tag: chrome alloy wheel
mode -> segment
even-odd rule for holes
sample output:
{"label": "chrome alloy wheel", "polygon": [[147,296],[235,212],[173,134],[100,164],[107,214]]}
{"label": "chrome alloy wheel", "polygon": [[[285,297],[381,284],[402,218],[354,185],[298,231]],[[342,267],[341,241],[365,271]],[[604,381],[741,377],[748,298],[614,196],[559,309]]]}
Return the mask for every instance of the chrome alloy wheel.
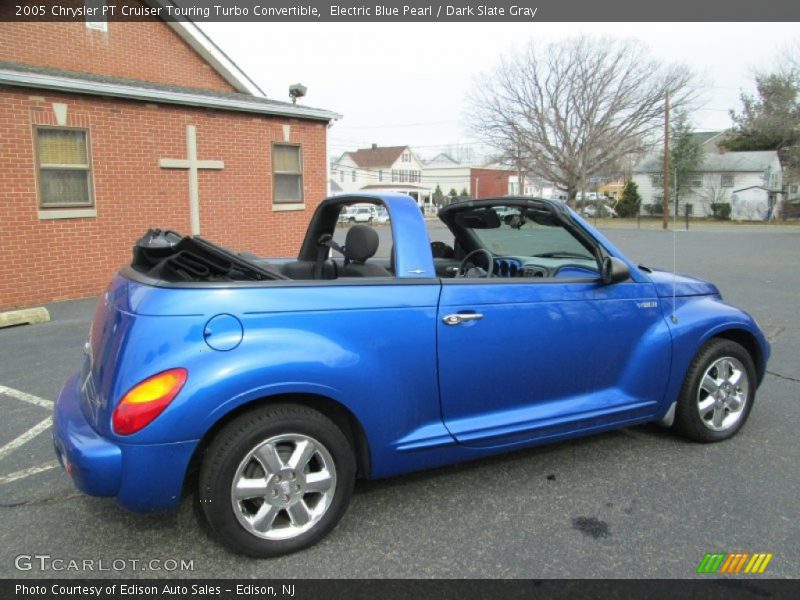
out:
{"label": "chrome alloy wheel", "polygon": [[701,380],[697,395],[697,407],[701,420],[706,427],[713,431],[725,431],[736,425],[742,417],[749,392],[749,382],[746,368],[738,359],[730,356],[719,358],[709,366]]}
{"label": "chrome alloy wheel", "polygon": [[255,446],[241,462],[233,478],[231,490],[231,499],[237,520],[250,534],[272,540],[286,540],[297,536],[309,530],[317,524],[330,506],[336,490],[336,471],[333,459],[328,450],[316,440],[303,434],[290,433],[271,437]]}

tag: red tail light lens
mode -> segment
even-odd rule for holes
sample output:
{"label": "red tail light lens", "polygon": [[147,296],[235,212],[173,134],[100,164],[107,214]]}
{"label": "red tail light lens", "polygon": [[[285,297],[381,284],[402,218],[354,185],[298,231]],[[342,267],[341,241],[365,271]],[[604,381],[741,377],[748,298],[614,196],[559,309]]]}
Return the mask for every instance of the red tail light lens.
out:
{"label": "red tail light lens", "polygon": [[187,370],[182,368],[166,370],[139,383],[126,393],[114,411],[112,417],[113,430],[120,435],[130,435],[140,430],[149,424],[164,410],[180,391],[185,383],[188,376]]}

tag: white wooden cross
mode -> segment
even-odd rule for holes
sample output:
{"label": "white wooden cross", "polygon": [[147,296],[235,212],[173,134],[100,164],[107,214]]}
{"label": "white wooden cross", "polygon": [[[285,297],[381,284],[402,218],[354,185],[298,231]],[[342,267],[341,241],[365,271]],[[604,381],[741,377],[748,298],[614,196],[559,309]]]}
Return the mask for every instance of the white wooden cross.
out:
{"label": "white wooden cross", "polygon": [[163,158],[158,161],[161,168],[176,169],[188,169],[189,177],[190,217],[192,235],[198,235],[200,231],[199,196],[198,169],[215,169],[219,170],[224,168],[224,162],[219,160],[198,160],[197,153],[196,126],[187,124],[186,134],[188,159],[177,159]]}

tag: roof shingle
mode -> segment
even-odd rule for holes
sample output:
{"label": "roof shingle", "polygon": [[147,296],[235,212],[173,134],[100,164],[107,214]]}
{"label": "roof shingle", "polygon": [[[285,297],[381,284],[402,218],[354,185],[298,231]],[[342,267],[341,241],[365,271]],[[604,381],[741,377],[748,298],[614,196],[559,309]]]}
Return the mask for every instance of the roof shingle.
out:
{"label": "roof shingle", "polygon": [[360,149],[346,153],[356,164],[359,168],[371,168],[390,167],[401,155],[408,147],[406,146],[396,146],[394,147],[377,147]]}
{"label": "roof shingle", "polygon": [[[699,172],[762,172],[767,170],[777,157],[777,153],[773,151],[747,151],[743,152],[709,153],[703,154],[702,164],[694,171]],[[633,169],[633,173],[660,173],[663,169],[663,158],[659,155],[651,155],[639,162]]]}

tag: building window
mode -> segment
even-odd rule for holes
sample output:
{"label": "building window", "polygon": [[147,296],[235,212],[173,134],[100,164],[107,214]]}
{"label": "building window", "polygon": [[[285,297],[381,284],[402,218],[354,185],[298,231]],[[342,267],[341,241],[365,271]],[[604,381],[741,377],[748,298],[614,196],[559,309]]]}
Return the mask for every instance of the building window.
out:
{"label": "building window", "polygon": [[721,174],[721,187],[734,187],[734,174]]}
{"label": "building window", "polygon": [[341,170],[339,174],[340,174],[340,182],[342,182],[343,183],[345,178],[345,174],[344,170]]}
{"label": "building window", "polygon": [[383,181],[383,172],[384,171],[380,170],[378,172],[378,181],[381,182]]}
{"label": "building window", "polygon": [[83,129],[65,128],[37,127],[35,131],[39,192],[39,207],[44,208],[90,207],[94,205],[90,151],[89,146],[88,131]]}
{"label": "building window", "polygon": [[354,170],[353,169],[351,173],[352,181],[352,182],[356,182],[356,171]]}
{"label": "building window", "polygon": [[690,180],[691,187],[698,188],[702,187],[703,183],[703,178],[702,174],[692,174],[691,177],[691,182]]}
{"label": "building window", "polygon": [[664,184],[664,181],[663,174],[651,174],[651,182],[653,186],[659,188],[663,188]]}
{"label": "building window", "polygon": [[105,0],[84,0],[84,6],[86,9],[86,27],[104,32],[108,32],[108,24],[106,14],[106,4]]}
{"label": "building window", "polygon": [[410,162],[410,153],[406,152],[405,151],[402,155],[402,162],[406,163]]}
{"label": "building window", "polygon": [[273,144],[273,153],[274,197],[274,203],[296,203],[303,202],[302,175],[302,151],[300,146],[285,144]]}
{"label": "building window", "polygon": [[392,169],[391,174],[391,180],[393,183],[398,181],[398,172],[396,169]]}

